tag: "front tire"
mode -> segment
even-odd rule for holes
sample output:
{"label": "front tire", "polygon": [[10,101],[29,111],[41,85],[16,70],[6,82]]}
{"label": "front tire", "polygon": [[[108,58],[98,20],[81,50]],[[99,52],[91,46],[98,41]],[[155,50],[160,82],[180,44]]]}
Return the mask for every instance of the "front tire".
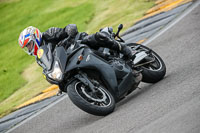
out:
{"label": "front tire", "polygon": [[95,94],[93,93],[89,87],[84,85],[81,81],[77,80],[75,80],[69,85],[67,89],[68,95],[72,102],[78,107],[88,113],[99,116],[104,116],[109,114],[113,112],[115,107],[115,101],[113,97],[109,91],[102,86],[99,86],[98,89]]}
{"label": "front tire", "polygon": [[142,71],[142,77],[143,75],[142,81],[148,83],[155,83],[159,81],[164,78],[164,77],[166,73],[166,66],[164,62],[160,56],[155,52],[147,47],[140,44],[135,43],[131,43],[127,45],[133,49],[139,45],[140,45],[140,48],[136,50],[141,51],[151,51],[151,55],[149,55],[155,59],[155,61],[154,62],[147,64],[141,67]]}

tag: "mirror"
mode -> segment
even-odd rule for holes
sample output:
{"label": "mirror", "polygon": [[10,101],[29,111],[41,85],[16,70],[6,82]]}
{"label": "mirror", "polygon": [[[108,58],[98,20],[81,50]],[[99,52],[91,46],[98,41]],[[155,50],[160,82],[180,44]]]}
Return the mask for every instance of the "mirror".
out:
{"label": "mirror", "polygon": [[121,24],[118,26],[118,30],[121,30],[123,28],[123,24]]}

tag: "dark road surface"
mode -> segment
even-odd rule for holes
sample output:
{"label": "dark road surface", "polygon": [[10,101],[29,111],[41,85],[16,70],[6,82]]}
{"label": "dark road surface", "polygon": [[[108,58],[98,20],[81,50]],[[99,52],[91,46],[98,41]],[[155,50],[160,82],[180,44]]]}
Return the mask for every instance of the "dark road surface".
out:
{"label": "dark road surface", "polygon": [[58,103],[50,108],[49,108],[25,123],[10,131],[14,133],[71,133],[69,132],[78,133],[102,133],[133,133],[200,133],[200,6],[198,6],[189,14],[167,31],[149,44],[148,46],[157,52],[162,57],[166,64],[167,68],[167,73],[165,78],[161,81],[155,84],[142,84],[139,86],[143,89],[136,91],[118,104],[114,112],[106,117],[99,117],[88,114],[80,110],[70,101],[68,97]]}

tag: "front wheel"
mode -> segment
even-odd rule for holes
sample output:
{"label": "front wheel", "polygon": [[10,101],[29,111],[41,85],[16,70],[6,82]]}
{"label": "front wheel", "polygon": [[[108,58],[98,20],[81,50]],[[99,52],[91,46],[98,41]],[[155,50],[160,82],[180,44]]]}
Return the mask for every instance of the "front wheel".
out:
{"label": "front wheel", "polygon": [[78,107],[86,112],[94,115],[103,116],[107,115],[113,112],[115,107],[115,101],[113,97],[109,91],[102,86],[101,85],[97,87],[95,93],[87,86],[80,81],[78,80],[76,80],[70,84],[67,89],[68,95],[72,102]]}
{"label": "front wheel", "polygon": [[[143,75],[142,81],[148,83],[155,83],[159,81],[164,78],[164,77],[166,73],[166,67],[164,62],[160,56],[155,52],[147,47],[140,44],[135,43],[131,43],[127,45],[132,48],[133,49],[134,49],[139,46],[140,46],[137,50],[137,51],[141,51],[150,52],[149,55],[146,60],[144,58],[144,62],[143,62],[140,64],[146,64],[144,65],[141,66],[142,72],[142,77]],[[144,63],[147,62],[152,59],[154,60],[150,63],[147,64]]]}

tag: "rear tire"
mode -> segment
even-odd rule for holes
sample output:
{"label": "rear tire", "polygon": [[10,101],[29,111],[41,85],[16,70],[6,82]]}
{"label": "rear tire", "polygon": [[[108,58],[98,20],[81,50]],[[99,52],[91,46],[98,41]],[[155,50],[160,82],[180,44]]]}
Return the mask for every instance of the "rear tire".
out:
{"label": "rear tire", "polygon": [[140,44],[135,43],[131,43],[127,45],[132,48],[133,48],[139,45],[142,46],[137,50],[142,51],[148,51],[150,50],[152,55],[155,59],[155,61],[154,62],[147,65],[145,65],[141,67],[143,71],[142,72],[142,77],[143,75],[142,81],[148,83],[155,83],[159,81],[164,78],[164,77],[166,73],[166,66],[164,62],[160,56],[155,52],[149,48]]}
{"label": "rear tire", "polygon": [[84,85],[81,81],[77,80],[76,80],[70,84],[67,89],[68,95],[72,102],[78,107],[88,113],[99,116],[104,116],[109,114],[113,112],[115,107],[115,101],[113,97],[109,91],[102,86],[99,87],[97,93],[95,93],[95,98],[89,87]]}

